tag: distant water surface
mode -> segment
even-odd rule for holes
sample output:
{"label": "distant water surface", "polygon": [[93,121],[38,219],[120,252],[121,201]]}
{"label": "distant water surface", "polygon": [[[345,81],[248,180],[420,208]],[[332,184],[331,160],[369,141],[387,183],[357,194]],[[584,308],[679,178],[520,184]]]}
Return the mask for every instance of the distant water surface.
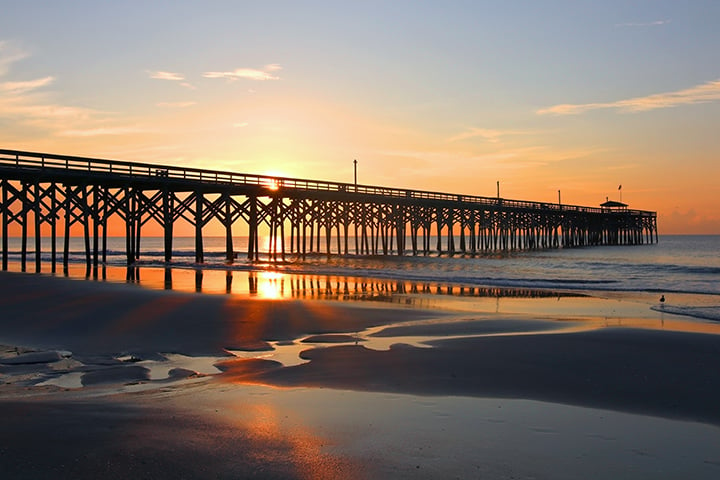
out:
{"label": "distant water surface", "polygon": [[[669,302],[663,307],[686,309],[676,312],[720,321],[720,235],[693,236],[677,235],[662,235],[658,243],[633,246],[610,246],[506,252],[497,254],[406,256],[329,256],[322,254],[307,255],[304,259],[288,254],[284,261],[251,263],[246,260],[247,237],[234,238],[237,260],[230,266],[225,261],[225,238],[204,238],[205,262],[202,267],[207,277],[235,271],[258,271],[276,281],[272,275],[287,274],[294,278],[371,278],[388,282],[399,280],[407,282],[414,288],[428,284],[536,290],[619,293],[657,297],[664,295],[671,299],[683,298],[684,302]],[[201,265],[194,263],[194,238],[175,238],[173,245],[173,274],[180,283]],[[142,238],[140,266],[144,268],[165,267],[162,238]],[[125,265],[125,238],[109,238],[107,265],[121,267]],[[70,259],[74,271],[84,270],[85,255],[81,238],[72,238]],[[16,270],[19,259],[20,241],[14,237],[10,243],[11,259]],[[50,258],[49,239],[43,239],[43,270],[47,271]],[[33,241],[28,242],[28,271],[34,271]],[[62,252],[62,239],[58,239],[58,251]]]}

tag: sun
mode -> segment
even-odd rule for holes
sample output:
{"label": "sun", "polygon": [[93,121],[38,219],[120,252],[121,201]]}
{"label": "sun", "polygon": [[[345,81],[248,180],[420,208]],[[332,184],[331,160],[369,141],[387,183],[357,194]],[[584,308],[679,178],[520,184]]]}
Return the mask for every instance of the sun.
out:
{"label": "sun", "polygon": [[273,191],[277,191],[284,183],[283,179],[287,176],[284,173],[277,170],[273,170],[271,171],[267,171],[262,174],[261,184],[266,188]]}

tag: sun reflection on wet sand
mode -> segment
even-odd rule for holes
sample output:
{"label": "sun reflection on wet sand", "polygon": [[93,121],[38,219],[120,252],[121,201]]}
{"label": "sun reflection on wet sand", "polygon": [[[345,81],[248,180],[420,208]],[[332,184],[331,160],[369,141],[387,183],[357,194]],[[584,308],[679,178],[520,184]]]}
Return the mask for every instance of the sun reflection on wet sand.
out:
{"label": "sun reflection on wet sand", "polygon": [[263,299],[280,299],[285,297],[285,281],[286,275],[276,272],[260,272],[255,275],[252,272],[248,274],[248,282],[253,283],[254,281],[255,288],[250,288],[250,295]]}
{"label": "sun reflection on wet sand", "polygon": [[[286,451],[287,461],[293,465],[300,478],[312,479],[317,478],[331,478],[327,463],[330,457],[322,452],[324,441],[312,433],[308,428],[298,424],[289,425],[286,417],[282,416],[271,403],[264,404],[244,405],[234,406],[234,416],[242,419],[241,426],[251,432],[254,437],[261,441],[270,445],[277,445]],[[269,449],[257,453],[257,459],[260,463],[278,461],[277,452]]]}

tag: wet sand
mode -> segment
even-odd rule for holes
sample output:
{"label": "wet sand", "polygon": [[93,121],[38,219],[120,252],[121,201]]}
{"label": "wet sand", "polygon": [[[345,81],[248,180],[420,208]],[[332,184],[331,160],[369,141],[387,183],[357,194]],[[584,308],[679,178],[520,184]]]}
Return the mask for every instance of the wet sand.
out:
{"label": "wet sand", "polygon": [[[495,314],[380,306],[376,304],[286,300],[260,300],[228,295],[204,295],[142,289],[136,286],[1,272],[0,277],[0,406],[0,469],[16,478],[129,478],[461,478],[618,478],[716,478],[720,473],[720,340],[718,327],[709,321],[684,333],[673,316],[651,311],[674,329],[640,328],[649,318],[631,321],[638,305],[617,305],[619,323],[599,317],[560,315],[538,306],[538,313]],[[294,364],[283,360],[300,355]]]}

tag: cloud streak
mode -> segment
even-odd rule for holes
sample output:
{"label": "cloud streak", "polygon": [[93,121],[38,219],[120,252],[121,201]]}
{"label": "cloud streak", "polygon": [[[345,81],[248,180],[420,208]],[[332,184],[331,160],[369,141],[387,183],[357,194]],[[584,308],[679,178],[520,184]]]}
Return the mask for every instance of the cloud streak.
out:
{"label": "cloud streak", "polygon": [[481,138],[491,143],[498,143],[502,137],[513,135],[523,135],[531,133],[531,132],[516,130],[507,130],[495,129],[477,128],[473,127],[448,139],[448,142],[454,142],[474,138]]}
{"label": "cloud streak", "polygon": [[48,85],[54,81],[54,77],[50,76],[42,78],[28,81],[10,82],[6,82],[0,83],[0,92],[11,95],[16,95],[26,93]]}
{"label": "cloud streak", "polygon": [[186,78],[181,74],[173,72],[159,71],[149,71],[150,78],[155,79],[161,80],[176,81],[182,81]]}
{"label": "cloud streak", "polygon": [[669,24],[671,22],[668,20],[655,20],[657,21],[645,22],[632,22],[616,24],[615,25],[616,28],[628,28],[647,27],[660,26]]}
{"label": "cloud streak", "polygon": [[204,73],[202,77],[216,79],[218,78],[233,81],[240,79],[246,79],[258,81],[277,80],[280,78],[272,73],[283,69],[279,64],[270,64],[261,69],[243,68],[239,68],[232,71],[221,72],[217,71]]}
{"label": "cloud streak", "polygon": [[0,117],[23,119],[28,122],[34,124],[51,124],[55,121],[67,122],[74,121],[84,121],[89,119],[98,112],[90,109],[42,102],[40,98],[21,97],[11,98],[0,98]]}
{"label": "cloud streak", "polygon": [[[60,104],[52,101],[52,91],[38,91],[54,83],[56,77],[50,76],[45,77],[30,80],[10,81],[0,82],[0,118],[9,119],[15,124],[29,126],[45,130],[46,134],[55,134],[62,129],[75,128],[96,120],[102,113],[93,109]],[[25,53],[20,51],[6,41],[0,41],[0,77],[6,76],[13,63],[29,56]]]}
{"label": "cloud streak", "polygon": [[559,162],[578,160],[607,152],[605,148],[590,147],[583,149],[572,149],[554,148],[540,145],[520,148],[500,148],[494,151],[479,153],[471,151],[439,150],[409,150],[379,151],[379,155],[397,158],[411,159],[414,164],[419,164],[427,167],[436,166],[440,169],[446,169],[450,165],[463,165],[486,170],[499,169],[514,170],[531,167],[543,166]]}
{"label": "cloud streak", "polygon": [[535,113],[542,115],[577,115],[591,110],[608,109],[615,109],[625,112],[639,112],[665,108],[711,102],[720,100],[720,79],[686,89],[670,92],[661,93],[611,102],[576,104],[561,104],[539,110]]}
{"label": "cloud streak", "polygon": [[180,86],[193,90],[197,89],[195,86],[186,81],[185,77],[183,74],[175,72],[159,71],[148,71],[150,78],[159,80],[179,82]]}
{"label": "cloud streak", "polygon": [[139,133],[146,133],[148,130],[138,127],[126,127],[120,126],[118,127],[104,127],[84,129],[65,130],[58,133],[59,136],[74,137],[89,137],[104,136],[123,135]]}
{"label": "cloud streak", "polygon": [[28,54],[19,50],[7,41],[0,41],[0,77],[6,74],[12,64],[25,58],[29,55]]}
{"label": "cloud streak", "polygon": [[[0,81],[0,120],[9,120],[13,126],[30,129],[25,131],[37,138],[47,138],[52,136],[71,137],[95,137],[113,135],[125,135],[143,133],[149,133],[149,129],[138,126],[110,125],[114,121],[109,113],[90,108],[67,105],[54,101],[55,93],[48,87],[54,84],[55,76],[45,76],[45,77],[27,80]],[[28,57],[27,54],[6,41],[0,41],[0,79],[5,79],[15,62]],[[168,72],[149,72],[157,78],[182,80],[179,75]]]}
{"label": "cloud streak", "polygon": [[185,102],[162,102],[155,104],[159,107],[168,108],[185,108],[190,107],[197,104],[193,101],[187,101]]}

